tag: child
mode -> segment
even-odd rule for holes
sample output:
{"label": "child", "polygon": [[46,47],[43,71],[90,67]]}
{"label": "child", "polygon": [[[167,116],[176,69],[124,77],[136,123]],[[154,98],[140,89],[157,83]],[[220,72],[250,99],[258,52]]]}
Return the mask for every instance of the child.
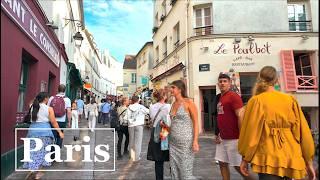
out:
{"label": "child", "polygon": [[[72,105],[71,109],[72,111],[72,119],[71,128],[74,129],[78,129],[78,117],[79,119],[78,113],[77,106],[76,102],[73,102]],[[74,136],[74,140],[75,142],[78,138],[77,136]]]}

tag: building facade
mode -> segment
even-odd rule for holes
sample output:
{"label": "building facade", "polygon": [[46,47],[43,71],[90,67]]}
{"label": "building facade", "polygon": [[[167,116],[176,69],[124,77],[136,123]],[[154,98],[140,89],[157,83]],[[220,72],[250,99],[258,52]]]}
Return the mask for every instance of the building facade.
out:
{"label": "building facade", "polygon": [[132,97],[135,92],[136,92],[137,72],[137,62],[135,56],[131,55],[126,55],[125,58],[123,65],[123,88],[122,86],[123,95],[127,97]]}
{"label": "building facade", "polygon": [[37,94],[42,91],[47,91],[51,96],[55,93],[60,82],[60,70],[61,64],[66,64],[68,60],[64,45],[60,43],[54,31],[47,25],[49,22],[38,1],[28,1],[24,0],[18,1],[7,1],[1,0],[1,83],[2,87],[1,94],[1,125],[2,129],[1,134],[1,164],[4,165],[1,171],[1,179],[3,179],[14,170],[15,160],[15,150],[17,151],[17,158],[20,159],[23,154],[23,147],[20,142],[15,149],[15,127],[16,123],[21,121],[24,116],[29,109],[29,105]]}
{"label": "building facade", "polygon": [[122,63],[118,62],[110,53],[106,48],[105,50],[101,52],[101,56],[102,64],[100,67],[102,68],[101,70],[101,74],[102,76],[105,80],[104,85],[106,89],[105,92],[110,95],[117,95],[117,90],[116,92],[117,86],[122,86],[123,82],[123,76],[119,76],[119,74],[123,74],[122,67]]}
{"label": "building facade", "polygon": [[276,68],[280,77],[280,90],[295,95],[302,107],[312,130],[318,133],[318,89],[319,75],[318,66],[319,62],[318,53],[318,1],[314,0],[300,1],[257,1],[253,3],[249,1],[220,1],[216,0],[200,1],[187,1],[163,0],[154,2],[154,41],[155,65],[152,82],[159,87],[163,87],[173,80],[181,79],[186,82],[189,95],[197,105],[199,113],[200,131],[212,131],[214,126],[212,113],[214,109],[212,105],[216,95],[220,92],[217,86],[217,78],[220,72],[233,72],[237,74],[238,90],[245,104],[251,96],[251,90],[256,79],[258,73],[263,66],[270,65]]}
{"label": "building facade", "polygon": [[60,84],[65,84],[67,87],[66,91],[66,95],[72,100],[76,99],[77,95],[82,88],[83,82],[80,76],[79,69],[81,62],[85,61],[81,58],[80,53],[79,46],[77,46],[73,37],[76,33],[81,31],[85,29],[84,17],[83,10],[83,0],[74,0],[72,1],[68,0],[66,1],[39,1],[39,2],[49,21],[48,25],[56,34],[60,42],[64,44],[66,53],[69,59],[68,63],[61,63],[60,70]]}
{"label": "building facade", "polygon": [[150,80],[150,76],[152,72],[153,66],[153,43],[151,42],[146,42],[142,48],[139,51],[136,56],[137,64],[137,79],[136,83],[137,89],[137,94],[139,94],[142,99],[143,99],[150,96],[150,93],[149,93],[153,86],[152,87],[152,83]]}

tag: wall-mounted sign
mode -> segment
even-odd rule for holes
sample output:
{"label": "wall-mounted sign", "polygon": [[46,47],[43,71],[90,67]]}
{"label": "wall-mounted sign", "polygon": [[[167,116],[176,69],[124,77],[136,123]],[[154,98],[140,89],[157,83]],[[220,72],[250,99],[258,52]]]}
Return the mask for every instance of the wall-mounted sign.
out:
{"label": "wall-mounted sign", "polygon": [[199,69],[200,73],[202,71],[210,71],[210,64],[199,64]]}
{"label": "wall-mounted sign", "polygon": [[40,86],[40,91],[43,92],[47,91],[47,82],[43,81],[41,81]]}
{"label": "wall-mounted sign", "polygon": [[84,87],[84,88],[88,89],[92,88],[92,85],[89,83],[87,83],[83,85]]}
{"label": "wall-mounted sign", "polygon": [[255,65],[255,62],[253,62],[253,59],[247,56],[239,56],[235,58],[234,57],[232,64],[232,66],[250,66]]}
{"label": "wall-mounted sign", "polygon": [[53,42],[43,27],[40,22],[33,13],[25,1],[26,0],[1,0],[1,7],[6,13],[32,40],[35,44],[39,46],[42,51],[48,56],[57,67],[59,67],[59,62],[60,64],[59,57],[60,57],[58,49]]}
{"label": "wall-mounted sign", "polygon": [[216,47],[213,52],[217,55],[222,54],[229,54],[231,53],[236,55],[257,54],[272,54],[270,53],[270,49],[271,45],[270,46],[269,42],[263,43],[265,44],[260,45],[257,43],[251,43],[247,46],[240,46],[240,44],[232,44],[232,50],[228,48],[230,48],[231,47],[226,47],[226,44],[224,43],[221,44]]}

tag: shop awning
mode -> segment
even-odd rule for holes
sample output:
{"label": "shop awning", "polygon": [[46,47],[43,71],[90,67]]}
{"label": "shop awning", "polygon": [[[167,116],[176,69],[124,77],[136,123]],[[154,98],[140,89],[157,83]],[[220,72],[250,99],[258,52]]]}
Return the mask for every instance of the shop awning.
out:
{"label": "shop awning", "polygon": [[73,63],[68,63],[69,69],[70,69],[69,74],[70,85],[74,87],[81,87],[83,84],[83,82],[79,71],[75,66]]}
{"label": "shop awning", "polygon": [[165,72],[155,77],[150,81],[154,82],[157,81],[171,75],[172,74],[173,74],[178,71],[184,68],[185,67],[183,63],[181,62],[171,68]]}

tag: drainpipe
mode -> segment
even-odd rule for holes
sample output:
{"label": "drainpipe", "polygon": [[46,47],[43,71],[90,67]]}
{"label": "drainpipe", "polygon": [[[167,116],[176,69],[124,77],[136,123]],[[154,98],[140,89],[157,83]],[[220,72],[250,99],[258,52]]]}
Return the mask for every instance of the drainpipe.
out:
{"label": "drainpipe", "polygon": [[186,33],[185,40],[186,38],[186,60],[185,58],[186,77],[187,93],[188,96],[190,96],[190,84],[189,80],[190,82],[189,69],[189,54],[188,37],[189,37],[188,30],[188,19],[189,15],[188,12],[189,8],[190,0],[187,0],[186,7],[186,19],[185,23]]}

